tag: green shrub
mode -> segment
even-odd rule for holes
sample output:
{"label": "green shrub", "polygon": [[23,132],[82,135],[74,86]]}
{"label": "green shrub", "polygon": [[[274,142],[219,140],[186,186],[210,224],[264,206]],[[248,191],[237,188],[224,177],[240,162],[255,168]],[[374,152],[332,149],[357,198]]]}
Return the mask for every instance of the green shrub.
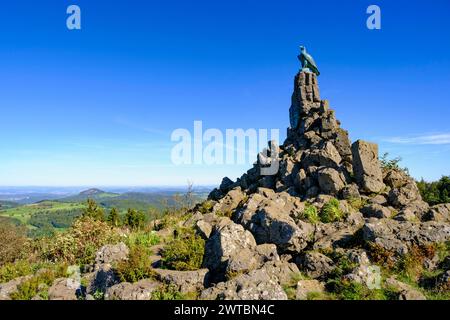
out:
{"label": "green shrub", "polygon": [[212,211],[214,204],[214,202],[210,200],[206,200],[208,201],[205,201],[198,206],[198,211],[202,213],[202,214],[206,214]]}
{"label": "green shrub", "polygon": [[348,204],[354,209],[357,211],[358,211],[362,208],[367,204],[367,200],[363,199],[360,197],[357,197],[353,198],[347,199]]}
{"label": "green shrub", "polygon": [[316,207],[308,203],[307,202],[305,209],[302,214],[302,217],[307,220],[311,223],[315,224],[319,222],[320,221],[317,209]]}
{"label": "green shrub", "polygon": [[16,278],[28,275],[34,273],[35,269],[32,264],[25,260],[20,260],[13,263],[8,263],[4,265],[0,268],[0,283],[5,283],[10,281]]}
{"label": "green shrub", "polygon": [[129,248],[137,245],[145,247],[150,247],[158,244],[162,241],[158,235],[155,231],[141,231],[137,232],[132,232],[125,241]]}
{"label": "green shrub", "polygon": [[150,252],[149,252],[148,248],[141,245],[133,245],[130,249],[128,260],[120,261],[116,266],[116,272],[122,282],[129,282],[133,283],[143,279],[150,278],[154,277],[154,273],[151,267],[149,256]]}
{"label": "green shrub", "polygon": [[140,229],[144,227],[146,222],[147,217],[146,216],[144,212],[135,210],[133,209],[128,209],[126,216],[125,214],[125,219],[124,224],[128,226],[133,229]]}
{"label": "green shrub", "polygon": [[83,217],[89,217],[99,221],[104,221],[105,217],[104,216],[104,209],[97,204],[95,200],[91,199],[87,199],[87,207],[83,209],[82,214]]}
{"label": "green shrub", "polygon": [[56,278],[61,277],[66,275],[67,269],[65,265],[57,265],[50,269],[46,268],[41,270],[34,276],[27,280],[23,282],[18,286],[16,291],[10,294],[10,298],[13,300],[30,300],[36,296],[38,296],[44,299],[48,299],[48,289],[53,283]]}
{"label": "green shrub", "polygon": [[185,300],[186,296],[179,292],[178,288],[175,285],[171,284],[164,284],[156,290],[152,292],[152,300]]}
{"label": "green shrub", "polygon": [[401,168],[399,164],[402,160],[402,158],[401,157],[397,157],[393,159],[389,159],[389,153],[384,153],[382,157],[380,159],[380,163],[382,168],[384,172],[386,172],[390,170],[396,170],[406,172],[404,173],[409,174],[409,170],[406,168]]}
{"label": "green shrub", "polygon": [[333,198],[323,206],[320,215],[320,220],[325,223],[333,222],[338,221],[344,218],[344,214],[340,207],[339,201],[337,199]]}
{"label": "green shrub", "polygon": [[4,264],[13,262],[21,256],[25,243],[26,243],[25,230],[23,227],[14,225],[7,222],[0,225],[0,266],[4,265]]}
{"label": "green shrub", "polygon": [[115,229],[112,229],[107,223],[96,220],[91,217],[84,217],[75,221],[73,225],[67,232],[59,234],[53,238],[45,238],[36,242],[36,249],[42,258],[52,262],[65,262],[69,264],[80,264],[78,265],[91,264],[95,259],[95,255],[99,248],[107,244],[114,244],[120,241],[120,237]]}
{"label": "green shrub", "polygon": [[166,268],[183,271],[194,270],[198,270],[201,266],[205,248],[205,241],[199,236],[195,234],[194,230],[186,228],[181,228],[175,231],[176,236],[165,246],[162,252],[162,258],[163,264]]}
{"label": "green shrub", "polygon": [[119,227],[120,225],[120,218],[119,213],[117,209],[118,208],[112,208],[107,218],[107,221],[111,226],[115,227]]}

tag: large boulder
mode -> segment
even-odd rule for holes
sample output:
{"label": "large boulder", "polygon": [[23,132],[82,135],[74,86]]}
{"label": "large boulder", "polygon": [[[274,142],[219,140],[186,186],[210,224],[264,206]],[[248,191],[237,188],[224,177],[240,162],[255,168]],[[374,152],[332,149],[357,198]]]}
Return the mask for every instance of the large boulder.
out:
{"label": "large boulder", "polygon": [[234,274],[251,270],[255,268],[258,264],[258,260],[254,254],[257,244],[252,234],[244,229],[241,225],[233,223],[231,220],[227,219],[220,225],[215,226],[213,231],[205,246],[205,253],[203,263],[204,267],[208,269],[217,275],[227,273]]}
{"label": "large boulder", "polygon": [[128,259],[129,250],[126,244],[121,242],[115,245],[106,245],[99,249],[96,254],[95,263],[95,269],[99,269],[106,266],[111,266],[116,263],[124,260]]}
{"label": "large boulder", "polygon": [[161,285],[159,283],[149,279],[144,279],[132,284],[127,282],[120,283],[108,288],[104,296],[105,300],[150,300],[153,292]]}
{"label": "large boulder", "polygon": [[179,271],[160,269],[154,269],[157,279],[162,282],[173,285],[182,293],[190,293],[205,289],[209,281],[209,269],[204,269],[192,271]]}
{"label": "large boulder", "polygon": [[279,283],[277,278],[269,274],[266,269],[263,268],[258,270],[254,270],[247,274],[243,274],[229,281],[219,283],[216,285],[203,291],[200,296],[200,299],[213,300],[287,300],[287,296],[282,287]]}
{"label": "large boulder", "polygon": [[327,194],[335,195],[339,193],[343,189],[345,185],[345,177],[340,172],[333,168],[329,167],[325,167],[318,170],[318,180],[319,186],[322,191]]}
{"label": "large boulder", "polygon": [[389,251],[401,256],[408,253],[408,247],[413,244],[421,246],[445,242],[450,240],[450,225],[432,221],[421,223],[414,223],[407,221],[400,221],[389,219],[376,219],[367,221],[364,225],[362,234],[365,241],[371,242]]}
{"label": "large boulder", "polygon": [[306,247],[313,234],[313,227],[307,224],[298,226],[293,219],[289,216],[289,212],[286,212],[284,207],[273,201],[264,202],[264,203],[258,207],[256,212],[254,212],[249,221],[244,221],[244,225],[252,232],[258,244],[269,243],[275,244],[280,251],[289,251],[298,252]]}
{"label": "large boulder", "polygon": [[346,247],[354,241],[356,234],[364,224],[364,219],[361,213],[357,212],[350,214],[346,219],[346,221],[331,223],[318,223],[315,230],[314,234],[313,247],[312,245],[313,250],[327,250],[331,248]]}
{"label": "large boulder", "polygon": [[48,296],[49,300],[78,300],[78,296],[80,295],[81,291],[81,283],[75,279],[69,278],[59,278],[54,281],[52,285],[48,290]]}
{"label": "large boulder", "polygon": [[393,212],[389,209],[379,204],[369,204],[362,208],[361,211],[365,217],[369,218],[373,217],[374,218],[390,218],[393,214]]}
{"label": "large boulder", "polygon": [[218,203],[214,205],[213,210],[213,212],[219,213],[223,215],[230,216],[237,207],[238,207],[242,200],[244,200],[245,196],[240,187],[238,187],[228,192]]}
{"label": "large boulder", "polygon": [[321,278],[325,276],[331,272],[334,268],[334,264],[332,260],[326,256],[318,252],[308,252],[303,255],[304,256],[300,256],[296,259],[296,263],[299,267],[300,271],[304,272],[308,276],[315,279],[317,278]]}
{"label": "large boulder", "polygon": [[96,292],[101,292],[105,293],[108,288],[120,282],[118,277],[114,269],[114,265],[120,262],[128,259],[129,249],[124,243],[119,243],[115,245],[105,245],[97,251],[95,260],[94,271],[85,277],[91,280],[87,288],[87,293],[92,294]]}
{"label": "large boulder", "polygon": [[399,281],[393,277],[391,277],[386,280],[385,285],[392,290],[394,290],[398,295],[398,299],[401,300],[426,300],[426,297],[418,290],[409,285]]}
{"label": "large boulder", "polygon": [[431,221],[446,222],[450,222],[450,203],[445,203],[447,204],[439,204],[432,207],[426,216],[426,219]]}
{"label": "large boulder", "polygon": [[378,145],[361,140],[359,140],[352,144],[353,168],[355,177],[359,185],[363,191],[371,193],[377,193],[381,191],[385,188],[381,167],[378,157]]}

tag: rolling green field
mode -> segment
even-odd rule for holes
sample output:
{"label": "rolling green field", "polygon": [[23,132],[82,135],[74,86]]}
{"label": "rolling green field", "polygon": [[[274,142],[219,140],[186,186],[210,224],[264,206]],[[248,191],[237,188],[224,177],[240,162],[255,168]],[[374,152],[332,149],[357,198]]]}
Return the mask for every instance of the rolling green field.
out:
{"label": "rolling green field", "polygon": [[[61,232],[70,227],[75,219],[81,215],[88,199],[92,199],[105,209],[105,216],[109,213],[112,208],[116,208],[121,216],[125,215],[128,209],[134,209],[145,213],[149,219],[154,219],[160,217],[163,213],[165,208],[178,205],[175,199],[175,193],[163,192],[148,193],[138,192],[131,192],[120,194],[107,192],[97,189],[90,189],[76,195],[56,200],[45,200],[31,204],[20,204],[9,201],[0,201],[0,223],[8,222],[17,225],[24,225],[28,230],[28,235],[33,238],[50,235]],[[197,194],[192,196],[194,201],[198,201],[205,197],[203,194]]]}

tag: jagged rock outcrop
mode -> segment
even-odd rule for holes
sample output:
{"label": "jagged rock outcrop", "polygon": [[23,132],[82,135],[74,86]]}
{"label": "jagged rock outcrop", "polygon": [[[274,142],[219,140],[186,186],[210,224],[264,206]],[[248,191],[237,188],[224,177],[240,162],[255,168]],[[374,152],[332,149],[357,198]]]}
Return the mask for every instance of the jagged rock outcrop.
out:
{"label": "jagged rock outcrop", "polygon": [[[261,293],[260,288],[266,285],[277,293],[279,288],[268,273],[268,264],[262,262],[257,248],[269,244],[275,247],[272,258],[265,259],[273,263],[295,262],[300,272],[318,280],[326,280],[336,267],[336,263],[325,252],[340,252],[354,267],[342,277],[348,281],[364,284],[371,278],[371,256],[364,250],[383,250],[384,254],[399,258],[408,254],[412,246],[425,246],[450,240],[450,208],[448,204],[430,207],[422,199],[415,182],[404,170],[391,166],[383,167],[378,157],[378,145],[360,139],[352,144],[348,132],[342,128],[327,100],[321,100],[316,74],[302,71],[296,75],[289,114],[291,124],[285,141],[281,146],[271,141],[264,154],[260,154],[254,166],[235,181],[225,177],[219,188],[210,193],[208,199],[214,203],[213,209],[196,222],[197,231],[208,241],[204,259],[204,266],[213,272],[231,275],[203,291],[202,297],[226,299],[255,298],[275,298]],[[305,280],[297,283],[297,297],[304,300],[310,292],[321,292],[325,290],[323,283],[316,280]],[[422,299],[421,294],[391,278],[389,285],[394,286],[402,299]],[[234,223],[211,217],[225,213]],[[431,269],[439,262],[427,258],[424,263]],[[276,162],[280,170],[271,173],[267,168]],[[279,298],[285,297],[280,293],[274,295]]]}

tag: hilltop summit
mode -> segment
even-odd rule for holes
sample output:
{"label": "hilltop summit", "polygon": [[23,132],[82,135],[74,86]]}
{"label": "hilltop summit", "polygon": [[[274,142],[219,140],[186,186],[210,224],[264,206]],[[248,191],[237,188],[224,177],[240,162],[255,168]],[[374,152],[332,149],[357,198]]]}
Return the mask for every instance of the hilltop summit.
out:
{"label": "hilltop summit", "polygon": [[[378,145],[362,140],[351,142],[347,131],[342,128],[327,100],[322,101],[316,74],[301,70],[295,77],[289,117],[291,125],[287,132],[287,138],[281,146],[269,141],[268,152],[261,153],[253,167],[235,181],[225,177],[219,188],[212,191],[207,202],[197,207],[193,218],[186,222],[194,225],[207,242],[203,265],[210,271],[211,287],[202,292],[202,299],[280,299],[286,296],[281,288],[286,286],[292,274],[300,272],[314,280],[304,280],[296,284],[297,298],[305,298],[308,292],[324,292],[333,272],[343,260],[351,261],[352,267],[345,270],[340,281],[353,281],[364,287],[371,281],[372,266],[399,263],[411,253],[450,240],[450,218],[447,204],[430,208],[422,199],[415,182],[407,173],[394,164],[383,166],[378,157]],[[425,298],[419,291],[392,278],[389,285],[409,298],[420,299]],[[279,170],[264,170],[270,167]],[[205,207],[210,208],[205,214]]]}

